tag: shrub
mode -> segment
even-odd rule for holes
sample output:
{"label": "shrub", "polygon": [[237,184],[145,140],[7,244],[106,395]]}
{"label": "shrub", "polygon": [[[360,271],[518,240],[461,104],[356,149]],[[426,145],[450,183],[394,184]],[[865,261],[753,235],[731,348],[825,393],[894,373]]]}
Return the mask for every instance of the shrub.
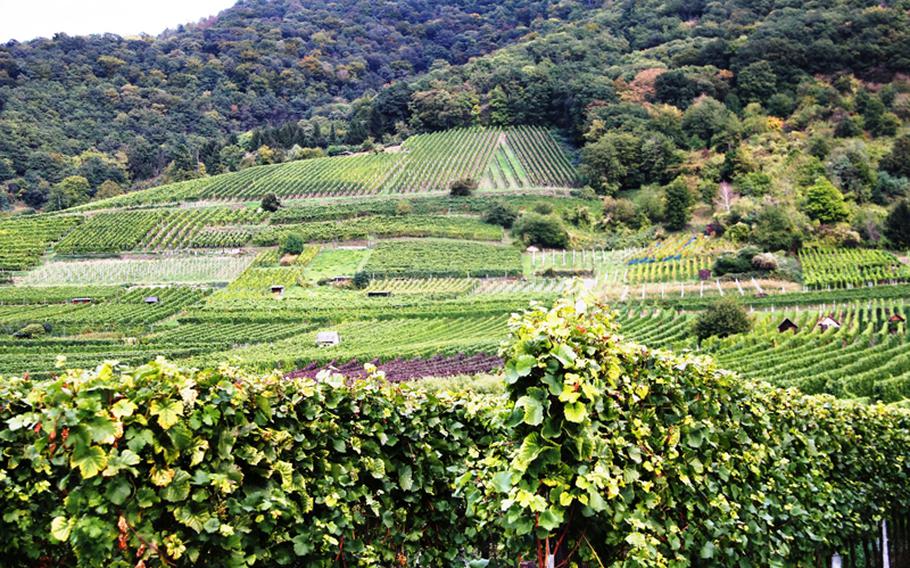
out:
{"label": "shrub", "polygon": [[712,273],[717,276],[722,276],[728,274],[738,274],[750,272],[753,267],[753,258],[762,252],[754,247],[747,247],[742,249],[735,254],[727,253],[723,254],[716,259],[712,269]]}
{"label": "shrub", "polygon": [[743,195],[747,196],[758,197],[766,195],[771,192],[772,184],[772,180],[770,176],[761,172],[751,172],[737,177],[734,181],[734,185],[737,191]]}
{"label": "shrub", "polygon": [[360,271],[353,276],[352,282],[353,286],[358,289],[365,289],[370,283],[370,276],[366,272]]}
{"label": "shrub", "polygon": [[630,199],[621,198],[605,197],[603,200],[603,220],[606,225],[618,224],[625,225],[636,229],[640,224],[639,211],[635,204]]}
{"label": "shrub", "polygon": [[584,187],[571,190],[571,196],[577,198],[585,200],[594,200],[598,197],[597,193],[593,188],[589,186]]}
{"label": "shrub", "polygon": [[506,228],[511,228],[518,216],[517,210],[512,206],[503,202],[494,202],[484,215],[484,221],[487,223],[500,226]]}
{"label": "shrub", "polygon": [[470,178],[457,179],[450,184],[450,195],[456,197],[465,197],[469,196],[477,189],[478,185],[477,181]]}
{"label": "shrub", "polygon": [[564,210],[562,216],[566,221],[576,227],[583,228],[591,227],[594,221],[594,218],[589,208],[585,206],[580,206],[572,209]]}
{"label": "shrub", "polygon": [[262,198],[261,205],[262,210],[269,212],[274,212],[281,208],[282,204],[276,194],[272,193],[268,193]]}
{"label": "shrub", "polygon": [[287,254],[298,255],[302,253],[305,247],[305,242],[302,236],[298,233],[291,232],[283,237],[280,244],[280,253]]}
{"label": "shrub", "polygon": [[533,211],[541,215],[549,215],[554,212],[554,208],[552,204],[544,201],[536,202],[533,207]]}
{"label": "shrub", "polygon": [[43,325],[39,323],[32,323],[25,326],[19,330],[13,333],[13,337],[19,339],[32,339],[46,335],[49,330]]}
{"label": "shrub", "polygon": [[403,200],[396,203],[395,210],[395,214],[399,216],[405,216],[410,214],[413,210],[413,205],[408,201]]}
{"label": "shrub", "polygon": [[769,272],[777,270],[779,266],[778,258],[772,253],[762,253],[752,257],[751,265],[755,270]]}
{"label": "shrub", "polygon": [[752,322],[745,310],[736,300],[725,298],[717,301],[699,315],[694,327],[695,336],[701,341],[710,337],[725,337],[736,334],[745,333],[751,330]]}
{"label": "shrub", "polygon": [[819,177],[814,185],[806,189],[803,211],[811,218],[824,223],[837,223],[847,219],[849,212],[843,194],[827,179]]}
{"label": "shrub", "polygon": [[557,217],[541,215],[533,212],[528,212],[521,216],[513,226],[512,232],[515,237],[520,239],[527,245],[554,248],[566,248],[569,244],[569,236],[561,221]]}

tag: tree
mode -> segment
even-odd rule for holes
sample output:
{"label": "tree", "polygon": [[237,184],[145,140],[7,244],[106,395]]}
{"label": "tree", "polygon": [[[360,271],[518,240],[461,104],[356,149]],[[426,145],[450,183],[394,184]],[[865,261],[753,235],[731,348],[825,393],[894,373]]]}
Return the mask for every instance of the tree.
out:
{"label": "tree", "polygon": [[302,236],[298,233],[288,233],[282,240],[280,246],[280,252],[284,254],[298,255],[302,253],[305,247],[305,242]]}
{"label": "tree", "polygon": [[827,178],[818,177],[815,184],[806,189],[803,210],[809,217],[822,223],[831,224],[845,221],[849,215],[849,211],[843,195]]}
{"label": "tree", "polygon": [[684,229],[691,218],[691,208],[693,204],[692,196],[684,180],[678,178],[665,188],[666,209],[665,207],[665,224],[668,229],[676,231]]}
{"label": "tree", "polygon": [[469,196],[477,189],[478,185],[477,181],[470,178],[457,179],[450,184],[450,195],[454,197],[465,197]]}
{"label": "tree", "polygon": [[693,148],[704,147],[710,147],[722,142],[724,138],[735,130],[733,114],[720,102],[710,97],[702,97],[686,110],[682,122],[683,131],[691,140],[690,144]]}
{"label": "tree", "polygon": [[520,239],[527,245],[533,245],[541,247],[564,248],[569,245],[569,236],[560,219],[552,215],[541,215],[537,213],[527,212],[516,221],[513,227],[512,232],[515,237]]}
{"label": "tree", "polygon": [[120,184],[112,180],[105,180],[99,187],[94,196],[96,200],[106,199],[123,194],[123,189]]}
{"label": "tree", "polygon": [[892,242],[894,246],[904,248],[910,248],[910,201],[905,199],[898,202],[888,215],[885,222],[885,236]]}
{"label": "tree", "polygon": [[879,171],[876,176],[876,182],[872,192],[872,198],[874,202],[885,206],[890,200],[907,196],[910,192],[910,179],[903,177],[894,176],[885,171]]}
{"label": "tree", "polygon": [[484,215],[484,222],[491,224],[498,225],[504,228],[511,228],[518,216],[518,211],[513,207],[507,203],[498,201],[493,203]]}
{"label": "tree", "polygon": [[692,100],[700,94],[698,84],[687,76],[686,73],[680,70],[672,70],[661,74],[654,82],[654,98],[658,101],[672,105],[681,109],[685,109],[691,104]]}
{"label": "tree", "polygon": [[734,298],[724,298],[715,302],[699,315],[696,321],[694,329],[697,338],[701,341],[710,337],[727,337],[731,335],[745,333],[751,330],[752,322],[745,310]]}
{"label": "tree", "polygon": [[56,211],[66,209],[87,202],[89,198],[89,194],[91,187],[87,179],[80,176],[69,176],[53,186],[50,191],[47,204],[47,209],[51,211]]}
{"label": "tree", "polygon": [[893,147],[890,153],[881,161],[881,168],[891,174],[898,177],[910,178],[910,134],[906,134],[895,139]]}
{"label": "tree", "polygon": [[413,93],[409,107],[414,125],[417,129],[425,131],[432,131],[449,129],[470,124],[473,118],[473,110],[476,103],[474,95],[463,91],[453,92],[442,89],[432,89]]}
{"label": "tree", "polygon": [[276,194],[272,193],[268,193],[262,198],[261,205],[262,210],[269,212],[274,212],[278,210],[282,205],[279,199]]}
{"label": "tree", "polygon": [[352,280],[352,285],[357,289],[365,289],[370,283],[370,277],[368,273],[361,271],[357,271]]}
{"label": "tree", "polygon": [[781,206],[767,206],[761,208],[753,225],[751,240],[765,249],[774,251],[781,250],[795,251],[801,246],[805,223],[804,217],[792,209]]}
{"label": "tree", "polygon": [[231,144],[223,147],[219,152],[219,160],[222,166],[223,170],[229,172],[238,170],[245,153],[243,149],[236,145]]}
{"label": "tree", "polygon": [[827,173],[835,186],[859,203],[865,203],[871,199],[875,175],[870,163],[865,144],[859,141],[850,141],[845,145],[836,149],[831,155],[826,166]]}
{"label": "tree", "polygon": [[777,77],[770,63],[766,61],[762,60],[750,64],[741,70],[736,77],[737,81],[737,87],[741,97],[748,102],[766,102],[776,91]]}
{"label": "tree", "polygon": [[15,176],[15,171],[13,167],[12,163],[9,159],[2,158],[0,161],[0,182],[5,181],[11,179]]}
{"label": "tree", "polygon": [[159,149],[143,137],[139,136],[128,145],[127,150],[127,163],[130,174],[133,179],[148,179],[155,176],[159,172],[160,164],[160,158]]}

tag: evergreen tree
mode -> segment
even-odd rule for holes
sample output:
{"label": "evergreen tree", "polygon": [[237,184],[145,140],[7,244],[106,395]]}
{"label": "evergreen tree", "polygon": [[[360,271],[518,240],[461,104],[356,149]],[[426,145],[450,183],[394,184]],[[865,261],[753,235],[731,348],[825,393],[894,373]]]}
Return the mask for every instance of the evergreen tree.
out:
{"label": "evergreen tree", "polygon": [[679,178],[665,188],[665,198],[666,202],[665,223],[666,227],[671,230],[683,230],[691,219],[691,208],[693,204],[692,196],[683,179]]}
{"label": "evergreen tree", "polygon": [[885,234],[894,246],[902,248],[910,248],[910,201],[905,199],[900,201],[891,211],[885,221]]}

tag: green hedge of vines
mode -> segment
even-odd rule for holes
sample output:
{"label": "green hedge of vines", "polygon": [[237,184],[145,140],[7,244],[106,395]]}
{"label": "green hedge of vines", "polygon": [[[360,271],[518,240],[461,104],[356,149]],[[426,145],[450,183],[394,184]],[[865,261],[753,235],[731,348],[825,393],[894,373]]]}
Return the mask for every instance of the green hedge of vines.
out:
{"label": "green hedge of vines", "polygon": [[92,372],[69,371],[50,381],[0,380],[0,556],[11,566],[491,566],[516,566],[521,559],[545,566],[551,554],[557,566],[802,566],[854,539],[874,533],[881,519],[906,513],[910,504],[910,412],[748,384],[705,359],[655,352],[623,342],[609,310],[589,300],[567,298],[514,317],[503,353],[507,360],[505,393],[440,392],[417,385],[388,385],[379,377],[351,384],[334,375],[317,382],[247,375],[236,370],[188,371],[160,361],[130,371],[103,366]]}
{"label": "green hedge of vines", "polygon": [[704,358],[680,357],[623,343],[610,311],[591,301],[562,298],[552,308],[538,307],[512,319],[510,341],[505,348],[507,390],[513,411],[506,424],[513,438],[501,447],[496,447],[462,479],[472,515],[485,526],[501,528],[506,536],[535,539],[531,555],[544,567],[549,554],[559,563],[580,562],[585,566],[803,566],[843,548],[844,542],[876,533],[882,519],[906,514],[910,506],[910,415],[906,411],[817,397],[745,382]]}
{"label": "green hedge of vines", "polygon": [[393,566],[404,565],[449,566],[479,538],[464,515],[462,500],[453,496],[453,482],[491,439],[503,437],[493,406],[478,398],[430,394],[373,379],[346,386],[340,377],[327,377],[323,382],[247,376],[233,370],[190,372],[159,361],[129,372],[118,372],[105,365],[96,372],[69,372],[58,379],[34,384],[22,380],[0,381],[0,549],[0,558],[18,559],[22,566],[155,566]]}

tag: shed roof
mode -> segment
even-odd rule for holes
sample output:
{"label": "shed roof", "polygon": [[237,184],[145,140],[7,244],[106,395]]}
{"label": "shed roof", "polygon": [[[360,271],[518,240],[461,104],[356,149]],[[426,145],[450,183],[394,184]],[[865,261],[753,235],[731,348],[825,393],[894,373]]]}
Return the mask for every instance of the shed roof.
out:
{"label": "shed roof", "polygon": [[316,338],[316,343],[321,344],[336,344],[340,343],[340,338],[338,332],[332,331],[325,331],[321,332],[318,332]]}

